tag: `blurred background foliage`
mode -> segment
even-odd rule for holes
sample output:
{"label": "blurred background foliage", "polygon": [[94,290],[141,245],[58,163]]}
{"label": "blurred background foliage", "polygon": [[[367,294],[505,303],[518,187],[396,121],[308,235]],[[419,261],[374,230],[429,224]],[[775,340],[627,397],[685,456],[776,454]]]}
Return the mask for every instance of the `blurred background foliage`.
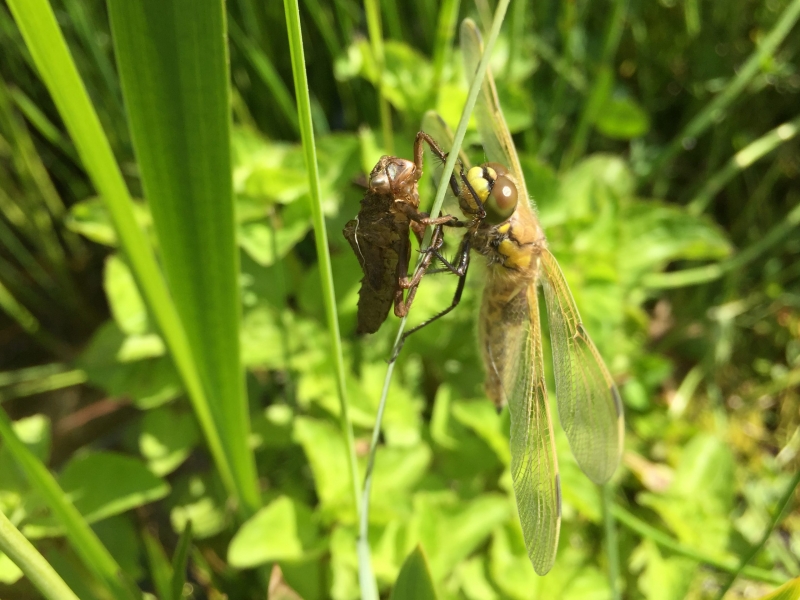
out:
{"label": "blurred background foliage", "polygon": [[[798,0],[577,2],[513,2],[491,63],[498,89],[540,217],[587,325],[620,386],[627,413],[626,451],[613,494],[624,598],[714,598],[768,529],[788,489],[794,497],[800,440],[800,177]],[[314,244],[307,178],[299,134],[282,4],[232,0],[227,5],[233,114],[233,169],[243,317],[241,345],[264,508],[242,526],[228,502],[171,358],[139,292],[107,212],[86,174],[5,4],[0,8],[0,399],[22,441],[47,465],[126,573],[146,590],[159,592],[158,566],[174,549],[187,522],[194,528],[187,593],[199,598],[256,598],[273,563],[283,575],[270,598],[357,598],[356,522]],[[556,567],[545,579],[534,575],[522,541],[510,484],[506,412],[498,416],[482,392],[483,373],[474,337],[482,275],[475,259],[461,307],[408,340],[394,374],[375,471],[370,532],[374,572],[387,594],[409,552],[421,545],[440,598],[610,598],[600,492],[580,471],[557,427],[565,517]],[[492,2],[382,1],[383,46],[369,41],[364,7],[352,0],[304,0],[301,11],[323,200],[347,372],[348,397],[362,473],[396,323],[393,317],[369,340],[353,334],[360,269],[340,231],[358,210],[364,176],[386,152],[408,157],[424,111],[434,108],[454,127],[467,94],[459,53],[442,33],[467,14],[488,28]],[[106,5],[103,1],[53,0],[54,9],[131,192],[143,196],[112,50]],[[28,536],[81,598],[106,598],[63,539],[63,529],[0,445],[0,509]],[[727,597],[759,598],[800,570],[800,515],[788,511]],[[416,323],[448,303],[456,280],[442,275],[424,279],[410,318]],[[0,554],[0,597],[32,599],[37,594],[9,559]],[[147,204],[138,200],[136,218],[157,245]],[[474,130],[467,150],[476,163],[483,159]],[[423,206],[429,205],[433,190],[425,178]]]}

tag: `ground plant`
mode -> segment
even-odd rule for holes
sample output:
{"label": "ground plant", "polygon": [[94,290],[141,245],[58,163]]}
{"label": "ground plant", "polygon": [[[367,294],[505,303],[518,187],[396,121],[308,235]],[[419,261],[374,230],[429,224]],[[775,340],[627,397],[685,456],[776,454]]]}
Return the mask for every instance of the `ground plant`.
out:
{"label": "ground plant", "polygon": [[[675,1],[373,0],[209,0],[3,0],[0,17],[0,599],[200,599],[613,599],[800,598],[800,111],[800,0]],[[546,576],[536,575],[520,526],[512,479],[508,408],[498,411],[487,396],[476,323],[488,267],[473,260],[457,308],[408,337],[396,361],[389,363],[401,327],[412,328],[450,305],[458,280],[431,262],[402,326],[392,313],[372,335],[356,335],[361,266],[342,230],[355,218],[372,169],[384,155],[409,159],[420,128],[434,135],[449,157],[425,156],[419,210],[462,216],[445,191],[462,163],[482,164],[489,150],[472,108],[491,79],[532,201],[583,320],[619,391],[626,419],[621,463],[608,483],[596,486],[581,470],[559,425],[554,427],[562,505],[556,561]],[[486,54],[474,73],[464,66],[461,36],[466,18],[483,32]],[[547,311],[542,310],[543,365],[554,421],[558,412]],[[444,227],[443,257],[453,257],[463,232]],[[420,245],[411,231],[411,271],[430,239],[430,228]]]}

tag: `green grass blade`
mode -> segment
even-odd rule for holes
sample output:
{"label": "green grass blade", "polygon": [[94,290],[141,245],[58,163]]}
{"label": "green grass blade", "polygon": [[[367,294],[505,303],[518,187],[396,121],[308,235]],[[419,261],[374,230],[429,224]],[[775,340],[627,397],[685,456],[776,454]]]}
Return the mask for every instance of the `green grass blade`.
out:
{"label": "green grass blade", "polygon": [[764,254],[783,240],[800,224],[800,204],[792,209],[786,216],[758,240],[732,257],[720,262],[699,267],[664,273],[652,273],[645,276],[642,283],[646,287],[653,289],[662,289],[682,287],[704,283],[716,280],[726,274],[743,268]]}
{"label": "green grass blade", "polygon": [[239,46],[257,74],[271,92],[283,115],[292,126],[295,131],[299,133],[299,128],[296,109],[289,91],[269,58],[240,28],[232,19],[229,23],[231,39]]}
{"label": "green grass blade", "polygon": [[733,156],[724,167],[707,180],[705,184],[687,206],[690,214],[697,215],[703,212],[716,194],[734,177],[739,173],[774,150],[782,144],[794,138],[800,129],[800,116],[791,121],[783,123],[749,144]]}
{"label": "green grass blade", "polygon": [[123,578],[123,571],[60,487],[53,476],[39,459],[22,443],[13,430],[11,422],[4,410],[0,409],[0,438],[22,470],[33,487],[37,489],[64,528],[68,539],[88,570],[96,575],[115,598],[134,598],[142,595],[127,586]]}
{"label": "green grass blade", "polygon": [[[638,518],[618,505],[611,505],[611,512],[616,520],[630,530],[668,550],[709,566],[723,572],[735,573],[738,568],[738,561],[709,556],[685,545],[663,532]],[[784,578],[777,574],[760,568],[746,567],[740,573],[750,579],[776,584],[784,583]]]}
{"label": "green grass blade", "polygon": [[356,514],[360,512],[359,481],[352,424],[350,420],[346,390],[343,354],[334,291],[332,270],[321,200],[319,174],[311,115],[309,91],[304,54],[298,2],[294,0],[284,0],[284,4],[291,55],[294,82],[305,162],[309,181],[310,197],[317,255],[324,303],[337,384],[337,389],[340,407],[340,418],[349,453],[349,468]]}
{"label": "green grass blade", "polygon": [[75,144],[85,168],[98,192],[105,202],[138,284],[160,328],[183,380],[223,481],[231,494],[237,494],[231,467],[223,448],[188,340],[148,239],[137,223],[132,201],[106,137],[70,54],[51,8],[46,0],[10,0],[8,4],[19,27],[37,67]]}
{"label": "green grass blade", "polygon": [[742,574],[747,565],[756,557],[766,544],[771,534],[780,523],[788,507],[791,503],[797,488],[800,483],[800,471],[797,471],[790,482],[781,498],[778,502],[775,512],[769,526],[763,534],[760,540],[742,559],[738,567],[726,584],[720,591],[717,597],[718,600],[722,600],[727,592],[732,587],[738,576]]}
{"label": "green grass blade", "polygon": [[784,10],[772,29],[759,44],[757,48],[721,93],[708,103],[675,137],[671,143],[654,161],[652,172],[657,173],[672,158],[682,151],[684,140],[697,137],[723,117],[727,109],[739,96],[760,70],[764,61],[773,54],[800,17],[800,0],[793,0]]}
{"label": "green grass blade", "polygon": [[378,73],[378,82],[379,105],[383,146],[387,154],[393,154],[393,139],[391,106],[383,91],[383,81],[385,65],[385,58],[380,8],[378,0],[365,0],[365,8],[371,48]]}
{"label": "green grass blade", "polygon": [[619,44],[628,9],[629,0],[614,0],[613,9],[605,35],[601,60],[594,81],[587,97],[571,142],[569,150],[565,154],[561,164],[561,169],[566,170],[585,153],[591,126],[596,118],[604,96],[607,92],[609,80],[613,78],[613,60]]}
{"label": "green grass blade", "polygon": [[191,547],[192,537],[192,525],[190,520],[181,535],[173,558],[172,567],[172,576],[170,586],[172,600],[180,600],[183,596],[183,590],[186,580],[186,572],[188,561],[189,551]]}
{"label": "green grass blade", "polygon": [[254,512],[260,504],[254,456],[248,447],[249,414],[239,347],[240,312],[238,248],[236,244],[230,137],[229,77],[223,2],[178,1],[166,5],[160,0],[134,2],[111,0],[109,10],[124,98],[144,189],[159,241],[163,267],[217,426],[235,481],[236,493],[247,514]]}
{"label": "green grass blade", "polygon": [[0,550],[8,556],[20,569],[31,583],[49,600],[78,600],[78,598],[45,559],[25,537],[13,525],[1,511],[0,513]]}
{"label": "green grass blade", "polygon": [[460,6],[460,0],[444,0],[440,7],[433,53],[433,75],[431,89],[431,107],[437,107],[445,65],[449,62]]}

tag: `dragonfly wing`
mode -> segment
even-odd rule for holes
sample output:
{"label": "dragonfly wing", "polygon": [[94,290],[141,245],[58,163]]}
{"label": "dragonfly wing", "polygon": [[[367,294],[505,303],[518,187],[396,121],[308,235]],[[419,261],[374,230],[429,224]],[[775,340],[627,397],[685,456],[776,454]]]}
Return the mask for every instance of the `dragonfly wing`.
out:
{"label": "dragonfly wing", "polygon": [[574,455],[585,474],[595,483],[602,484],[611,478],[620,460],[624,433],[624,418],[619,393],[597,349],[582,324],[578,310],[562,272],[555,258],[547,249],[542,249],[541,260],[545,275],[543,284],[549,319],[559,416]]}
{"label": "dragonfly wing", "polygon": [[[517,181],[519,198],[529,198],[522,173],[521,165],[510,133],[507,126],[498,98],[495,82],[490,69],[487,69],[485,79],[477,99],[474,110],[479,131],[489,160],[505,165],[512,170]],[[466,18],[462,23],[460,31],[460,42],[465,70],[469,79],[473,77],[483,54],[484,48],[480,31],[474,21]]]}
{"label": "dragonfly wing", "polygon": [[511,471],[521,527],[529,557],[538,575],[545,575],[554,565],[559,536],[561,513],[561,494],[551,417],[549,411],[544,375],[540,320],[535,281],[510,301],[500,306],[492,302],[489,292],[484,297],[480,324],[481,342],[488,372],[487,391],[494,401],[508,402],[510,414]]}

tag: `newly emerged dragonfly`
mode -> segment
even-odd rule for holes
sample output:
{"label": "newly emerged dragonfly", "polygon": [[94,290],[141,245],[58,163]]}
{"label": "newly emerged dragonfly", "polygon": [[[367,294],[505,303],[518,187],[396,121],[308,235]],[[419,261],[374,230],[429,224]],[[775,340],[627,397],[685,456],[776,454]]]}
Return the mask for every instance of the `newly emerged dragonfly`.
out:
{"label": "newly emerged dragonfly", "polygon": [[[395,316],[402,317],[406,315],[413,300],[420,281],[443,242],[442,224],[454,225],[459,222],[454,217],[444,216],[433,220],[428,218],[428,214],[419,211],[418,183],[422,175],[424,145],[426,142],[441,159],[443,154],[431,137],[419,131],[414,144],[414,161],[384,155],[372,170],[367,191],[361,202],[361,207],[357,217],[346,224],[343,233],[357,257],[364,274],[359,292],[357,319],[357,330],[359,334],[376,332],[387,316],[393,303]],[[431,243],[423,253],[423,258],[411,277],[407,275],[411,254],[409,230],[413,231],[420,244],[426,226],[434,226]],[[455,178],[451,178],[451,185],[455,187]]]}
{"label": "newly emerged dragonfly", "polygon": [[[624,433],[624,420],[619,393],[598,351],[584,327],[564,275],[548,247],[545,235],[530,202],[517,153],[501,111],[492,75],[488,71],[475,111],[485,151],[491,162],[462,173],[463,186],[458,193],[460,208],[472,221],[463,238],[456,259],[447,267],[461,277],[452,306],[457,304],[469,264],[470,249],[486,257],[488,266],[479,319],[479,343],[487,374],[486,393],[499,407],[508,403],[510,414],[511,471],[522,532],[529,556],[536,572],[543,576],[553,567],[559,538],[561,514],[561,489],[544,370],[538,287],[543,287],[549,322],[559,417],[579,466],[592,481],[601,485],[611,478],[620,460]],[[481,35],[472,20],[465,20],[461,29],[461,42],[467,74],[475,72],[482,53]]]}

